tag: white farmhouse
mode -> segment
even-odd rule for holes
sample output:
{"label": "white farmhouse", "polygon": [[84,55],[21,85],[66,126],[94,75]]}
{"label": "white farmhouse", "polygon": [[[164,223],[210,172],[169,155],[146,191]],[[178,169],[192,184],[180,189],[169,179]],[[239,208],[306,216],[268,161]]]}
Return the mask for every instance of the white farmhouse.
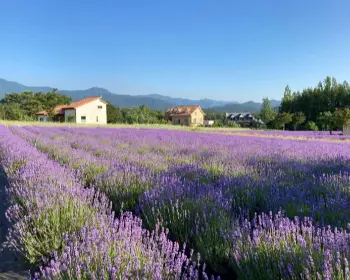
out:
{"label": "white farmhouse", "polygon": [[[69,105],[59,105],[55,107],[54,112],[53,121],[69,122],[79,123],[94,124],[107,124],[107,102],[103,100],[101,96],[95,96],[93,97],[89,97],[79,101],[73,103]],[[35,114],[38,116],[38,121],[49,121],[48,112],[44,110]]]}

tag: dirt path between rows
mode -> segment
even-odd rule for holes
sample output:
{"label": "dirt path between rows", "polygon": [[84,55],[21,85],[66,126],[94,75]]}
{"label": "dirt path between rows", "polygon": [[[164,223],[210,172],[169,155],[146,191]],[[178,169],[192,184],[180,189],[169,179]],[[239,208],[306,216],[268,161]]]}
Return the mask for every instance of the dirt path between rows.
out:
{"label": "dirt path between rows", "polygon": [[[9,280],[9,279],[13,280],[26,279],[28,274],[28,268],[21,264],[17,257],[13,253],[6,249],[2,249],[4,250],[0,250],[0,280]],[[6,176],[3,170],[0,165],[0,244],[2,244],[6,239],[7,232],[10,225],[8,221],[5,216],[5,212],[8,206],[6,195],[5,187],[7,184]]]}

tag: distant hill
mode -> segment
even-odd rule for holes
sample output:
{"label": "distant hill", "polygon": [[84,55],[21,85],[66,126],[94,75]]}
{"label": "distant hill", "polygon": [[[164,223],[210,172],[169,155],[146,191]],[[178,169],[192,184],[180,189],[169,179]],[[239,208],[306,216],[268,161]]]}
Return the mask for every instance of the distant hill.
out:
{"label": "distant hill", "polygon": [[[214,107],[210,108],[211,110],[221,112],[256,112],[260,111],[262,103],[251,101],[247,101],[249,102],[239,103],[232,103],[221,106]],[[270,100],[271,106],[274,108],[280,106],[281,101],[275,100]]]}
{"label": "distant hill", "polygon": [[[140,95],[127,95],[115,94],[106,89],[97,87],[93,87],[85,90],[59,90],[59,92],[68,96],[71,96],[74,101],[91,96],[102,95],[104,100],[105,100],[116,106],[123,107],[128,107],[139,106],[144,104],[153,109],[158,110],[164,110],[170,107],[182,105],[200,105],[202,108],[211,109],[215,111],[226,112],[255,112],[260,111],[261,103],[251,101],[243,103],[234,102],[230,103],[230,102],[207,99],[194,100],[182,98],[174,98],[158,94]],[[19,93],[24,91],[45,92],[51,91],[53,87],[39,86],[27,86],[14,82],[9,81],[0,78],[0,100],[4,97],[5,93]],[[279,105],[280,101],[272,100],[271,103],[274,107]]]}
{"label": "distant hill", "polygon": [[157,94],[150,94],[145,96],[150,97],[158,100],[162,100],[179,106],[180,105],[191,105],[196,104],[194,105],[199,105],[204,108],[210,108],[218,106],[222,106],[230,103],[231,102],[224,101],[220,101],[209,99],[204,99],[196,100],[181,98],[174,98]]}

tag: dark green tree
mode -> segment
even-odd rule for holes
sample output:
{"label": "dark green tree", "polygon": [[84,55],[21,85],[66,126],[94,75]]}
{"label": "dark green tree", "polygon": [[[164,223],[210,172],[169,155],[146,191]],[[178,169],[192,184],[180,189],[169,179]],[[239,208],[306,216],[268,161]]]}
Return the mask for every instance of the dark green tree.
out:
{"label": "dark green tree", "polygon": [[307,130],[318,131],[319,129],[315,122],[311,121],[307,122],[305,127]]}
{"label": "dark green tree", "polygon": [[11,120],[20,121],[25,120],[27,119],[25,114],[23,112],[20,107],[20,104],[16,103],[15,104],[7,105],[9,104],[4,105],[4,119],[7,120]]}
{"label": "dark green tree", "polygon": [[119,107],[117,107],[109,103],[107,105],[107,123],[123,123],[124,121],[123,115]]}
{"label": "dark green tree", "polygon": [[284,96],[283,96],[280,108],[281,113],[282,112],[292,112],[293,98],[292,92],[289,86],[287,85],[284,92]]}
{"label": "dark green tree", "polygon": [[292,121],[292,116],[291,114],[286,112],[281,112],[283,113],[278,113],[276,117],[273,122],[278,129],[282,128],[283,130],[285,129],[285,125],[291,123]]}
{"label": "dark green tree", "polygon": [[319,126],[320,126],[322,130],[328,130],[332,135],[332,131],[334,126],[334,122],[333,115],[330,111],[326,111],[326,112],[319,113],[321,114],[317,117],[317,122]]}
{"label": "dark green tree", "polygon": [[277,114],[275,110],[271,107],[271,104],[268,98],[263,98],[262,106],[260,112],[260,117],[264,123],[268,125],[270,123],[275,119]]}
{"label": "dark green tree", "polygon": [[339,129],[342,130],[344,125],[350,121],[350,108],[346,108],[342,109],[337,109],[333,114],[333,126],[335,129]]}
{"label": "dark green tree", "polygon": [[52,117],[55,115],[55,111],[54,110],[57,105],[67,105],[71,103],[72,99],[71,97],[60,94],[57,89],[54,89],[50,92],[46,93],[45,98],[46,96],[46,100],[44,104],[44,110],[46,110],[47,111],[49,116]]}
{"label": "dark green tree", "polygon": [[335,78],[327,77],[314,88],[307,88],[300,92],[293,92],[290,97],[289,86],[285,91],[280,108],[280,112],[286,112],[295,113],[300,112],[305,115],[305,122],[310,122],[308,121],[317,122],[321,126],[325,125],[324,121],[318,120],[318,117],[324,112],[328,111],[333,114],[338,109],[342,109],[350,106],[350,85],[345,81],[342,83],[337,82]]}
{"label": "dark green tree", "polygon": [[305,113],[299,112],[297,112],[292,115],[292,119],[291,123],[293,124],[294,130],[296,130],[298,126],[299,125],[305,122],[306,118],[304,114]]}
{"label": "dark green tree", "polygon": [[52,92],[46,93],[39,92],[35,93],[27,91],[20,93],[5,94],[4,98],[0,102],[4,106],[5,114],[5,119],[18,120],[35,120],[37,111],[46,110],[53,116],[53,110],[57,105],[64,104],[69,104],[72,98],[58,93],[57,90],[53,90]]}
{"label": "dark green tree", "polygon": [[3,104],[0,104],[0,120],[4,120],[5,118],[5,108]]}

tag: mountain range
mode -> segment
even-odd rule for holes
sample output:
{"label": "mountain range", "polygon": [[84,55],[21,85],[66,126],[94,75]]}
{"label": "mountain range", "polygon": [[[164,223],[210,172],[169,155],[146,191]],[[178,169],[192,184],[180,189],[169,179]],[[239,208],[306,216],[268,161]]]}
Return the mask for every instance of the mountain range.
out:
{"label": "mountain range", "polygon": [[[241,103],[237,102],[231,102],[208,99],[193,100],[184,98],[174,98],[158,94],[138,95],[127,95],[115,94],[106,89],[97,87],[92,87],[92,88],[81,90],[59,90],[59,92],[68,96],[71,96],[74,101],[91,96],[97,96],[102,95],[103,99],[116,106],[123,107],[128,107],[139,106],[144,104],[153,109],[158,110],[164,110],[170,107],[185,105],[199,105],[204,109],[208,109],[220,112],[255,112],[259,111],[262,103],[251,101]],[[19,93],[24,91],[43,92],[48,92],[52,90],[52,87],[42,86],[26,86],[19,83],[5,80],[0,78],[0,100],[4,97],[5,93]],[[276,107],[280,105],[280,101],[276,100],[270,100],[273,107]]]}

